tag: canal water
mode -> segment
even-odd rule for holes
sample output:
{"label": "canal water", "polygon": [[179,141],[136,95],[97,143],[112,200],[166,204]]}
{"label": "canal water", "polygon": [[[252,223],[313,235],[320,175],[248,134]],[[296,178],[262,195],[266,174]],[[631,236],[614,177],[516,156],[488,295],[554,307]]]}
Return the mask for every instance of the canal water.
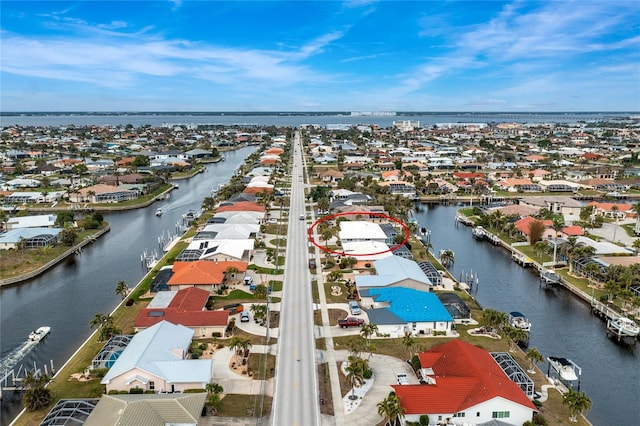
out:
{"label": "canal water", "polygon": [[[32,280],[9,287],[0,287],[0,350],[2,358],[25,341],[30,331],[46,325],[51,327],[51,333],[24,358],[26,368],[33,368],[35,362],[38,368],[52,360],[56,368],[60,368],[90,334],[89,323],[96,313],[110,313],[121,300],[115,293],[116,283],[122,279],[131,287],[137,284],[147,271],[141,261],[141,254],[155,252],[161,256],[162,252],[157,237],[176,233],[176,224],[180,222],[183,214],[189,210],[199,210],[204,197],[211,195],[211,190],[227,183],[237,168],[257,147],[251,146],[235,151],[225,152],[226,161],[206,165],[207,170],[191,178],[177,181],[179,188],[172,191],[169,199],[154,203],[148,208],[105,214],[105,220],[111,224],[111,231],[92,244],[85,247],[81,254],[70,258],[44,274]],[[21,408],[13,392],[4,391],[1,403],[0,424],[8,424]],[[158,206],[164,210],[161,217],[154,216]]]}
{"label": "canal water", "polygon": [[[478,276],[479,284],[471,292],[483,308],[490,308],[505,312],[518,311],[524,313],[532,323],[529,347],[535,347],[545,356],[567,357],[582,367],[581,391],[585,391],[592,402],[592,408],[587,417],[594,425],[629,426],[640,424],[640,343],[634,347],[622,346],[606,337],[606,324],[602,320],[591,314],[589,305],[579,300],[569,292],[562,289],[546,289],[540,285],[539,277],[532,270],[523,268],[511,260],[510,254],[504,249],[473,238],[469,227],[455,223],[455,212],[459,207],[421,204],[417,206],[416,218],[420,226],[431,230],[432,251],[437,254],[442,249],[455,251],[455,264],[449,269],[457,279],[461,273],[468,274],[472,272]],[[547,365],[541,365],[542,371],[547,372]]]}

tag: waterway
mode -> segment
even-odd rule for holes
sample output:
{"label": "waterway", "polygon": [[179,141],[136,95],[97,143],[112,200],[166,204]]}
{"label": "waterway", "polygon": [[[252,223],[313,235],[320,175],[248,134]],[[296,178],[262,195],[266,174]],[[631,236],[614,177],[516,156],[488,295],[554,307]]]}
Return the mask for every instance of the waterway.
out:
{"label": "waterway", "polygon": [[[235,151],[225,152],[226,161],[207,165],[207,170],[190,179],[178,180],[179,188],[171,192],[170,199],[154,203],[148,208],[105,214],[105,220],[111,224],[111,231],[94,243],[85,247],[81,254],[70,258],[37,278],[14,286],[0,288],[0,355],[3,357],[25,341],[30,331],[44,325],[51,326],[51,333],[23,360],[26,366],[32,369],[35,361],[39,368],[52,359],[55,367],[61,367],[90,334],[89,323],[96,313],[110,313],[121,300],[115,293],[116,282],[123,280],[131,287],[137,284],[147,271],[141,261],[141,253],[161,252],[157,237],[176,233],[176,224],[180,222],[184,213],[190,209],[199,210],[204,197],[211,195],[211,189],[227,183],[237,168],[258,147],[252,146]],[[5,425],[18,413],[20,406],[13,392],[4,392],[1,403],[0,424]],[[162,207],[164,213],[159,217],[155,216],[157,207]]]}
{"label": "waterway", "polygon": [[[594,425],[623,426],[637,425],[640,418],[640,353],[639,344],[634,347],[622,346],[607,338],[605,323],[591,313],[589,305],[579,300],[569,292],[562,289],[546,289],[540,285],[539,277],[532,270],[523,268],[511,260],[510,254],[504,249],[473,238],[469,227],[455,224],[455,211],[459,207],[421,204],[416,214],[419,226],[432,230],[431,241],[434,253],[439,253],[441,249],[454,250],[456,263],[449,269],[457,279],[462,272],[478,274],[479,284],[471,293],[483,308],[490,308],[505,312],[518,311],[524,313],[532,323],[529,347],[535,347],[545,356],[556,356],[569,358],[582,368],[581,391],[585,392],[592,401],[592,408],[587,417]],[[546,373],[546,364],[540,368]]]}

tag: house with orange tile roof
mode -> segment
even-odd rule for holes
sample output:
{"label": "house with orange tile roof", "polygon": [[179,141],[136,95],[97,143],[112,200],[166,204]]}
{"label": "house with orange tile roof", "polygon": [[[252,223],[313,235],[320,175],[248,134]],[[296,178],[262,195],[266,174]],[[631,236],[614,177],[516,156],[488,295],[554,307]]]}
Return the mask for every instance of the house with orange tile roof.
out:
{"label": "house with orange tile roof", "polygon": [[217,290],[229,279],[241,279],[246,271],[248,262],[228,261],[197,260],[192,262],[184,261],[176,261],[173,265],[173,274],[167,282],[169,288],[180,290],[192,287],[195,287],[209,292],[213,292]]}
{"label": "house with orange tile roof", "polygon": [[77,192],[73,192],[69,193],[69,201],[73,202],[110,203],[115,203],[123,201],[136,199],[139,194],[135,191],[129,190],[104,184],[98,184],[81,189]]}
{"label": "house with orange tile roof", "polygon": [[236,202],[224,205],[217,208],[216,213],[232,211],[248,211],[261,212],[265,212],[265,207],[257,203],[253,202],[245,201],[240,202]]}
{"label": "house with orange tile roof", "polygon": [[165,291],[159,292],[146,308],[140,310],[134,323],[134,331],[138,332],[165,320],[171,323],[186,326],[194,331],[194,338],[226,337],[226,330],[229,320],[229,310],[207,310],[206,305],[211,292],[195,287],[191,287],[177,291]]}
{"label": "house with orange tile roof", "polygon": [[635,213],[632,204],[626,203],[601,203],[596,201],[588,203],[589,206],[593,206],[595,210],[595,214],[607,217],[614,218],[624,219],[631,218],[635,218]]}
{"label": "house with orange tile roof", "polygon": [[550,220],[540,220],[535,218],[531,216],[527,216],[519,220],[514,223],[515,227],[524,235],[528,237],[530,233],[530,229],[531,223],[535,221],[539,221],[543,223],[546,229],[543,234],[542,239],[546,239],[555,237],[555,231],[551,227],[554,223]]}
{"label": "house with orange tile roof", "polygon": [[327,170],[319,174],[320,179],[324,182],[333,183],[338,182],[344,179],[344,174],[341,172],[337,170],[333,169],[327,169]]}
{"label": "house with orange tile roof", "polygon": [[457,424],[474,425],[497,421],[501,424],[521,425],[532,420],[533,414],[538,410],[521,388],[507,376],[491,355],[487,351],[456,339],[437,346],[428,351],[418,354],[421,367],[419,371],[424,384],[391,385],[405,411],[405,420],[417,422],[422,414],[430,417],[430,424]]}

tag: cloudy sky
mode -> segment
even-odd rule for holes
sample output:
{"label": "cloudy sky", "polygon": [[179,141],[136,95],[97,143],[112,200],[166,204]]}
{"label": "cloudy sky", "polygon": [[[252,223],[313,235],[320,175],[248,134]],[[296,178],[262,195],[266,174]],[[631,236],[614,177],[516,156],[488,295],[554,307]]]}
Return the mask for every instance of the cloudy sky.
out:
{"label": "cloudy sky", "polygon": [[270,1],[84,1],[72,2],[3,0],[0,4],[2,20],[0,54],[0,111],[581,111],[640,111],[640,2],[607,0],[501,1]]}

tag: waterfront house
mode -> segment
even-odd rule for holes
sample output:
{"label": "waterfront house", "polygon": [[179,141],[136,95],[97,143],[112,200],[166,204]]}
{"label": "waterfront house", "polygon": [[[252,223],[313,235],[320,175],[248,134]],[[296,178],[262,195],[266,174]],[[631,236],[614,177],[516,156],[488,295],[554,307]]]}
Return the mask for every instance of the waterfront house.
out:
{"label": "waterfront house", "polygon": [[62,229],[58,228],[19,228],[0,234],[0,250],[9,249],[14,249],[19,248],[21,244],[24,244],[24,248],[33,248],[44,247],[58,243],[58,237]]}
{"label": "waterfront house", "polygon": [[57,217],[56,215],[50,215],[36,215],[17,217],[12,217],[7,220],[6,225],[6,229],[10,230],[22,228],[53,228]]}
{"label": "waterfront house", "polygon": [[343,245],[344,244],[350,242],[355,242],[372,241],[381,243],[385,243],[387,239],[385,232],[380,227],[380,225],[365,221],[342,221],[340,224],[339,238]]}
{"label": "waterfront house", "polygon": [[218,290],[228,279],[242,279],[247,269],[247,262],[231,261],[221,261],[205,260],[185,261],[179,257],[173,265],[173,274],[167,283],[169,288],[182,290],[191,287],[196,287],[211,292]]}
{"label": "waterfront house", "polygon": [[134,330],[138,332],[154,325],[164,320],[190,328],[194,333],[194,338],[226,337],[226,330],[229,320],[229,311],[223,310],[207,310],[206,305],[211,292],[195,287],[190,287],[177,291],[162,291],[158,293],[145,309],[140,310],[134,323]]}
{"label": "waterfront house", "polygon": [[69,192],[69,201],[79,203],[85,202],[98,203],[116,203],[128,200],[132,200],[138,198],[138,192],[109,185],[103,184],[98,184],[78,190],[78,192]]}
{"label": "waterfront house", "polygon": [[373,262],[376,273],[375,275],[355,275],[355,281],[358,292],[362,289],[389,287],[397,287],[412,288],[418,290],[429,290],[433,285],[421,268],[419,264],[412,260],[406,259],[400,256],[389,256]]}
{"label": "waterfront house", "polygon": [[418,421],[421,415],[428,415],[432,424],[463,424],[467,425],[494,424],[520,425],[531,420],[537,409],[517,384],[510,380],[493,358],[487,351],[456,339],[419,354],[421,379],[425,384],[411,385],[392,385],[405,411],[405,421]]}
{"label": "waterfront house", "polygon": [[402,337],[406,332],[416,336],[429,336],[439,333],[450,336],[454,319],[434,293],[401,287],[394,287],[390,288],[371,288],[359,291],[361,302],[368,316],[369,321],[377,326],[379,334],[388,335],[393,338]]}
{"label": "waterfront house", "polygon": [[203,389],[211,381],[213,374],[213,359],[189,359],[189,349],[194,333],[190,328],[163,320],[156,324],[134,335],[132,339],[103,378],[100,383],[106,386],[106,393],[112,390],[127,391],[134,389],[164,393],[182,392],[188,389]]}

